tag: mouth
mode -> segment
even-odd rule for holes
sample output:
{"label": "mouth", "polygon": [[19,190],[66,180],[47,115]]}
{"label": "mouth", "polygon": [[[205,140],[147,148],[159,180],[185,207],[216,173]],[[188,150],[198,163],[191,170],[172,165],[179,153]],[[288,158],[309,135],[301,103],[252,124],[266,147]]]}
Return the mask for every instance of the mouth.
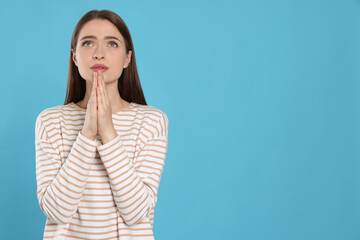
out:
{"label": "mouth", "polygon": [[100,64],[97,64],[91,67],[91,69],[95,72],[99,71],[104,72],[108,70],[108,67],[104,65]]}

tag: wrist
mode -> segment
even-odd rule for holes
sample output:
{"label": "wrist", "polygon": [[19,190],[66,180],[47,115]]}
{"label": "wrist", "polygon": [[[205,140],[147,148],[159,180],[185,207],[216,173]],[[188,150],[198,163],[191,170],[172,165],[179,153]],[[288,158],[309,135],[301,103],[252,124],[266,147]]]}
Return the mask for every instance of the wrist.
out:
{"label": "wrist", "polygon": [[95,138],[96,137],[91,136],[85,132],[85,133],[82,131],[81,130],[81,134],[86,137],[92,140],[92,142]]}
{"label": "wrist", "polygon": [[103,145],[109,142],[118,136],[118,135],[115,129],[113,129],[113,130],[107,133],[102,136],[100,136],[102,140],[102,143]]}

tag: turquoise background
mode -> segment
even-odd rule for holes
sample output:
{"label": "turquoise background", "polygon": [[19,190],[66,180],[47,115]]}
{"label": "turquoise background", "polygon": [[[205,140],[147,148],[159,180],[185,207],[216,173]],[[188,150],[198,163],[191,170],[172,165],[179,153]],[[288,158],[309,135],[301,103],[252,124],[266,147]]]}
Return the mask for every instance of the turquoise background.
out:
{"label": "turquoise background", "polygon": [[109,9],[120,15],[128,26],[133,38],[140,79],[148,104],[163,110],[169,118],[169,143],[164,172],[161,180],[155,214],[154,234],[156,239],[259,239],[294,240],[313,239],[360,239],[360,67],[360,0],[311,0],[293,1],[285,0],[219,1],[68,1],[10,1],[2,3],[2,12],[0,16],[1,78],[0,159],[1,205],[0,230],[2,239],[42,239],[46,217],[39,208],[36,193],[35,156],[34,134],[36,117],[43,109],[64,104],[71,36],[77,22],[89,10]]}

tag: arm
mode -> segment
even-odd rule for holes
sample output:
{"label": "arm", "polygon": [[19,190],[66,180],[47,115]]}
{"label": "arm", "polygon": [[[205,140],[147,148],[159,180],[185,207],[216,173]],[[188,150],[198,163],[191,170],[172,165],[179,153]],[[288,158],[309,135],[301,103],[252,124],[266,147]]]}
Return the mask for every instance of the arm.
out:
{"label": "arm", "polygon": [[83,193],[92,163],[94,159],[98,142],[91,140],[79,133],[66,160],[61,165],[61,157],[54,147],[54,143],[50,141],[49,136],[54,135],[56,128],[48,126],[48,130],[39,115],[36,121],[35,139],[36,149],[36,169],[37,191],[37,195],[40,207],[44,214],[53,221],[59,224],[64,224],[68,223],[77,209]]}
{"label": "arm", "polygon": [[155,206],[157,201],[157,193],[164,165],[167,149],[167,145],[168,121],[167,117],[164,113],[154,130],[154,134],[145,142],[138,155],[134,160],[134,166],[131,162],[131,160],[128,156],[123,142],[119,136],[103,145],[98,145],[98,150],[104,165],[108,173],[110,184],[117,207],[119,213],[127,225],[132,225],[141,222],[144,217],[148,215]]}

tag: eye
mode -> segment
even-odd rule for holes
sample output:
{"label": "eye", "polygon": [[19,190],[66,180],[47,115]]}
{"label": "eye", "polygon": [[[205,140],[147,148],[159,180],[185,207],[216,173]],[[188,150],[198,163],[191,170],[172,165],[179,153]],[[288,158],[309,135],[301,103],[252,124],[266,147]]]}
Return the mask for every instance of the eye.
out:
{"label": "eye", "polygon": [[88,44],[86,43],[91,43],[91,41],[87,41],[83,42],[82,46],[84,46]]}
{"label": "eye", "polygon": [[[119,46],[118,45],[116,42],[112,41],[109,42],[109,43],[115,47]],[[114,45],[115,45],[116,46],[114,46]]]}

